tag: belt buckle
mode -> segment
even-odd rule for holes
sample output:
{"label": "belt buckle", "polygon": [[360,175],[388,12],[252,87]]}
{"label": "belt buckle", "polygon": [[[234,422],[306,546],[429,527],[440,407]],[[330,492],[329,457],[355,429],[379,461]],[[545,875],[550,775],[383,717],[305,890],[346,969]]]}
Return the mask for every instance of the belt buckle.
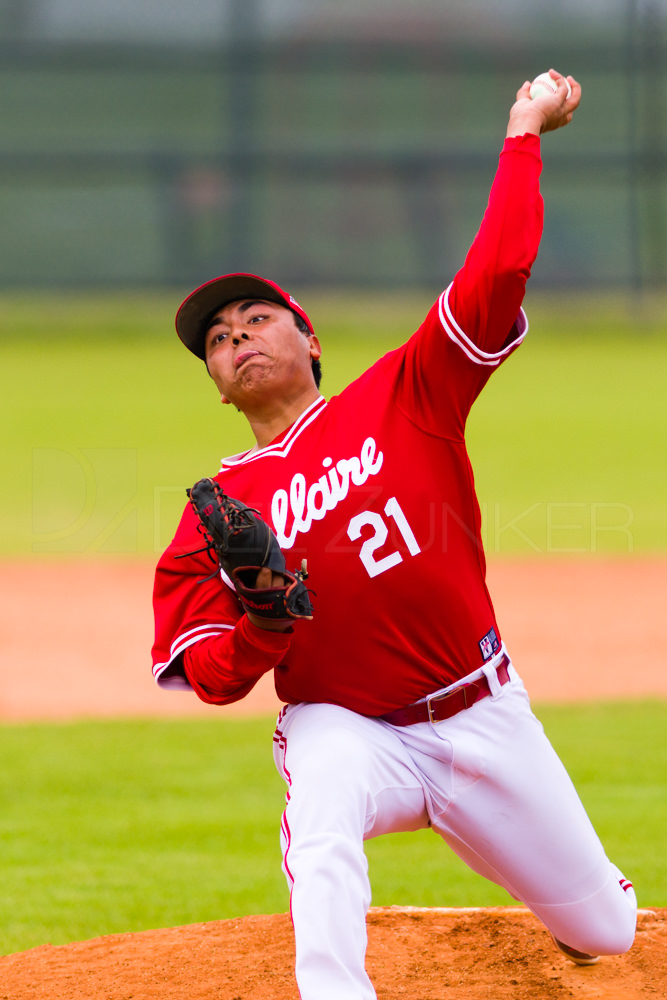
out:
{"label": "belt buckle", "polygon": [[466,691],[471,685],[465,684],[439,695],[430,696],[426,700],[429,721],[433,724],[437,721],[434,717],[433,712],[432,703],[437,702],[444,701],[460,693],[463,695],[463,711],[469,707]]}

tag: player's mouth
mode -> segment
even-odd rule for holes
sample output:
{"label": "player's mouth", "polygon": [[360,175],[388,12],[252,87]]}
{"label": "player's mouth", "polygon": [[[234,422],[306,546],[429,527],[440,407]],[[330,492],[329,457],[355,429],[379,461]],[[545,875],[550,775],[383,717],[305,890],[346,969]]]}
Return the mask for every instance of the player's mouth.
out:
{"label": "player's mouth", "polygon": [[237,370],[246,362],[253,357],[261,356],[261,352],[254,350],[245,350],[236,355],[234,362],[235,367]]}

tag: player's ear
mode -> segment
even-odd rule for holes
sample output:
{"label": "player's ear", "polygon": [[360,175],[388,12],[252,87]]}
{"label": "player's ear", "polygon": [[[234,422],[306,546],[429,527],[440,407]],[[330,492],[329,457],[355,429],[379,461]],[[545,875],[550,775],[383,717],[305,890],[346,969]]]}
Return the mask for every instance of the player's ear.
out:
{"label": "player's ear", "polygon": [[308,338],[310,353],[311,358],[317,359],[318,361],[322,354],[322,349],[318,339],[315,334],[311,334]]}
{"label": "player's ear", "polygon": [[221,394],[220,398],[221,404],[226,405],[230,403],[230,400],[223,394]]}

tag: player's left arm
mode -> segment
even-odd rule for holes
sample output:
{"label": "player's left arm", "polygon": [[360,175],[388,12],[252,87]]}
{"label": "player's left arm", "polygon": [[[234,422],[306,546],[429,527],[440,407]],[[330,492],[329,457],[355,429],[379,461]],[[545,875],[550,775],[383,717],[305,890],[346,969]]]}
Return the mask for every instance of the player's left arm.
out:
{"label": "player's left arm", "polygon": [[472,359],[482,366],[493,367],[521,340],[527,325],[521,311],[527,281],[537,254],[543,226],[543,202],[539,187],[541,167],[540,134],[568,125],[580,101],[581,89],[575,79],[550,71],[557,86],[556,93],[530,99],[530,82],[523,83],[510,110],[505,142],[483,220],[462,268],[441,300],[441,318],[447,332]]}

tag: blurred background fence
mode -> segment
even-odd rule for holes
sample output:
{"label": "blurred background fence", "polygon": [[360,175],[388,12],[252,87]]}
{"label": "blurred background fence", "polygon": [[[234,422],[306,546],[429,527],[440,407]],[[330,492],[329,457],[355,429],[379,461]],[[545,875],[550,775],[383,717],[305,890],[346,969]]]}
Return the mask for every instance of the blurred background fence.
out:
{"label": "blurred background fence", "polygon": [[0,22],[0,286],[77,287],[188,285],[230,269],[263,272],[293,287],[440,287],[458,269],[483,211],[513,94],[522,82],[552,65],[580,79],[586,96],[573,127],[544,141],[547,225],[533,284],[541,287],[655,289],[666,279],[667,152],[665,146],[666,0],[496,0],[335,0],[2,0]]}

